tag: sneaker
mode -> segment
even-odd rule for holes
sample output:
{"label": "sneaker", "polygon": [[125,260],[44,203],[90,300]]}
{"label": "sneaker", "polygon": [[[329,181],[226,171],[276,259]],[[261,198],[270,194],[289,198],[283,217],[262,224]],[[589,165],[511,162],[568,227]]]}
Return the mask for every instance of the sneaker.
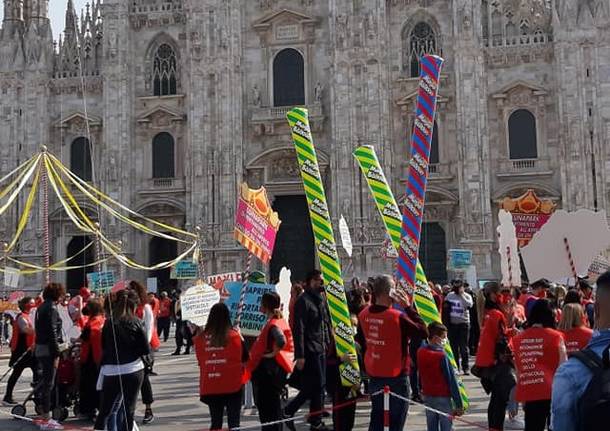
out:
{"label": "sneaker", "polygon": [[513,417],[515,418],[507,418],[505,421],[505,429],[516,430],[524,430],[525,426],[524,421],[518,417]]}
{"label": "sneaker", "polygon": [[180,355],[181,353],[179,349],[176,350],[170,355],[175,356]]}
{"label": "sneaker", "polygon": [[4,397],[3,402],[2,400],[2,405],[6,407],[12,407],[18,405],[18,403],[13,400],[12,397]]}
{"label": "sneaker", "polygon": [[294,415],[288,415],[283,408],[282,413],[282,418],[285,419],[291,419],[287,421],[286,420],[285,424],[287,428],[291,431],[296,431],[296,429],[295,424],[293,419]]}
{"label": "sneaker", "polygon": [[190,349],[188,349],[182,354],[186,355],[190,355]]}
{"label": "sneaker", "polygon": [[151,376],[158,376],[158,373],[157,373],[153,371],[152,371],[148,374]]}
{"label": "sneaker", "polygon": [[154,416],[152,410],[153,409],[147,409],[146,408],[145,413],[142,423],[144,424],[148,424],[154,421]]}
{"label": "sneaker", "polygon": [[470,373],[468,369],[464,369],[466,370],[463,370],[463,375],[465,376],[469,376],[470,374]]}

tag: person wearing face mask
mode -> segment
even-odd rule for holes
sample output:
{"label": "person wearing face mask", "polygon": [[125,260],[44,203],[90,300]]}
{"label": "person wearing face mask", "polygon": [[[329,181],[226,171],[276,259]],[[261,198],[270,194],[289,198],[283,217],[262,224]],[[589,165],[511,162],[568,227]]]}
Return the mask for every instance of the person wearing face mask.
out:
{"label": "person wearing face mask", "polygon": [[[455,369],[451,365],[443,347],[447,344],[447,329],[442,323],[432,322],[428,327],[428,343],[418,349],[417,355],[420,379],[425,405],[435,410],[454,416],[461,416],[463,412],[463,405],[459,390],[458,382]],[[426,410],[427,431],[449,431],[453,429],[452,419],[431,410]]]}
{"label": "person wearing face mask", "polygon": [[2,405],[9,406],[17,405],[13,399],[13,391],[16,384],[21,375],[26,368],[30,368],[34,372],[32,349],[35,337],[33,323],[30,317],[30,311],[34,308],[35,304],[34,299],[30,297],[23,297],[18,304],[20,312],[13,321],[13,330],[10,343],[11,355],[8,365],[12,367],[12,372],[7,383],[6,390]]}
{"label": "person wearing face mask", "polygon": [[502,293],[500,285],[496,282],[487,282],[484,287],[484,320],[475,362],[472,373],[479,378],[486,393],[491,394],[488,409],[488,421],[489,431],[495,431],[504,429],[505,412],[510,398],[510,393],[516,382],[512,361],[512,354],[508,343],[507,330],[507,320],[502,309],[513,300],[509,290]]}
{"label": "person wearing face mask", "polygon": [[526,312],[526,317],[528,317],[537,299],[544,299],[547,297],[547,293],[550,287],[551,287],[549,281],[543,278],[543,279],[538,280],[531,284],[532,294],[527,300],[524,305]]}

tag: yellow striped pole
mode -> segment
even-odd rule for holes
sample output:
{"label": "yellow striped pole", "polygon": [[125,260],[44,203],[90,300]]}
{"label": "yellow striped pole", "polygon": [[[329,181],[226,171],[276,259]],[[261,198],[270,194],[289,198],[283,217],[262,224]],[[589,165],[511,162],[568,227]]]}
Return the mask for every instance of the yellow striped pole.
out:
{"label": "yellow striped pole", "polygon": [[[363,173],[391,240],[394,247],[398,250],[400,246],[402,217],[399,208],[374,150],[373,146],[360,146],[353,153]],[[418,312],[426,324],[436,321],[441,323],[441,318],[429,288],[423,268],[418,259],[416,267],[416,272],[414,300]],[[465,408],[469,405],[468,395],[462,382],[458,379],[463,404]],[[457,365],[450,344],[445,344],[445,350],[453,367],[457,370]]]}
{"label": "yellow striped pole", "polygon": [[[292,136],[295,146],[307,201],[322,274],[325,282],[326,297],[329,309],[335,337],[335,341],[338,357],[342,357],[345,353],[356,354],[349,311],[348,309],[336,245],[323,185],[320,174],[319,167],[310,129],[307,110],[303,108],[295,108],[287,113],[288,122],[292,131]],[[360,374],[357,362],[340,364],[340,371],[342,385],[349,387],[358,385],[360,381]]]}

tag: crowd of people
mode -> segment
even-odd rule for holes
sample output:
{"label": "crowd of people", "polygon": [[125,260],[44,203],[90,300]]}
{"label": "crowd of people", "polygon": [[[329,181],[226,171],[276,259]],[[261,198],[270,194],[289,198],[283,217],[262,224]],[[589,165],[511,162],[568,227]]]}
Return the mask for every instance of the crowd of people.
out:
{"label": "crowd of people", "polygon": [[[229,308],[223,302],[213,305],[205,328],[181,320],[179,292],[151,294],[136,280],[99,297],[83,287],[74,298],[67,297],[63,285],[50,282],[37,298],[25,297],[19,301],[20,312],[12,322],[10,374],[3,402],[14,406],[13,390],[24,369],[33,369],[37,411],[48,429],[61,429],[61,425],[49,417],[55,402],[51,395],[71,346],[78,346],[80,416],[93,421],[95,430],[132,431],[138,397],[144,405],[143,425],[153,421],[153,391],[149,376],[154,375],[154,356],[161,343],[168,341],[172,320],[176,326],[176,355],[189,353],[193,346],[200,371],[200,400],[209,407],[212,430],[222,430],[225,416],[229,429],[239,427],[246,383],[250,382],[263,431],[295,430],[299,410],[307,403],[309,411],[305,418],[311,430],[351,431],[355,426],[356,404],[369,395],[371,403],[369,431],[382,431],[387,420],[391,431],[404,430],[411,402],[425,406],[428,431],[453,430],[453,421],[465,413],[458,374],[477,376],[489,398],[487,417],[489,431],[503,430],[507,420],[516,423],[521,405],[525,431],[603,430],[604,409],[610,405],[606,371],[610,366],[610,272],[598,277],[595,296],[587,281],[579,278],[573,287],[556,286],[543,279],[514,289],[491,281],[475,291],[460,279],[444,286],[429,284],[441,318],[426,325],[409,299],[397,294],[394,278],[384,274],[361,282],[356,279],[348,286],[347,296],[356,348],[355,353],[338,354],[321,272],[313,270],[303,282],[292,285],[288,319],[284,318],[279,294],[272,292],[263,294],[259,310],[268,318],[258,337],[243,337],[231,320]],[[348,388],[341,383],[341,364],[358,364],[363,385]],[[391,390],[389,416],[384,416],[383,388]],[[66,333],[65,313],[79,332],[76,338]],[[458,368],[451,364],[445,345],[450,344]],[[288,385],[299,392],[285,403]],[[325,409],[325,399],[331,399],[332,409]],[[323,422],[332,418],[332,428]]]}

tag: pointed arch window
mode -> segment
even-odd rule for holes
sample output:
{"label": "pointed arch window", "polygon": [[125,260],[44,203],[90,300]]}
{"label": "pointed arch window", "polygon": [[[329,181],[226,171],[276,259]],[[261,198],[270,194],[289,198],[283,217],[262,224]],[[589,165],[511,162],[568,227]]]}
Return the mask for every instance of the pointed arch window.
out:
{"label": "pointed arch window", "polygon": [[84,137],[78,137],[72,143],[70,149],[70,170],[80,178],[86,181],[92,181],[92,167],[90,141]]}
{"label": "pointed arch window", "polygon": [[177,61],[174,49],[168,44],[164,43],[159,46],[155,52],[153,63],[153,71],[152,75],[154,96],[176,95],[177,91]]}
{"label": "pointed arch window", "polygon": [[405,34],[406,38],[403,42],[405,49],[405,61],[403,65],[403,69],[409,72],[410,77],[419,77],[420,71],[420,66],[419,61],[421,56],[425,54],[440,54],[440,45],[437,36],[431,26],[425,22],[418,22],[411,30],[408,34]]}
{"label": "pointed arch window", "polygon": [[305,104],[305,86],[304,59],[300,52],[290,47],[279,52],[276,56],[273,62],[273,86],[274,106],[278,107],[283,106],[296,106]]}
{"label": "pointed arch window", "polygon": [[175,178],[175,151],[174,138],[167,132],[158,133],[153,139],[152,146],[152,165],[153,178],[157,179],[164,178]]}
{"label": "pointed arch window", "polygon": [[533,114],[529,111],[525,109],[519,109],[511,114],[508,121],[509,143],[509,156],[511,160],[534,159],[538,158],[536,130],[536,120]]}
{"label": "pointed arch window", "polygon": [[431,143],[430,155],[429,160],[429,164],[436,164],[440,163],[439,144],[438,128],[436,120],[434,121],[433,129],[433,133]]}

